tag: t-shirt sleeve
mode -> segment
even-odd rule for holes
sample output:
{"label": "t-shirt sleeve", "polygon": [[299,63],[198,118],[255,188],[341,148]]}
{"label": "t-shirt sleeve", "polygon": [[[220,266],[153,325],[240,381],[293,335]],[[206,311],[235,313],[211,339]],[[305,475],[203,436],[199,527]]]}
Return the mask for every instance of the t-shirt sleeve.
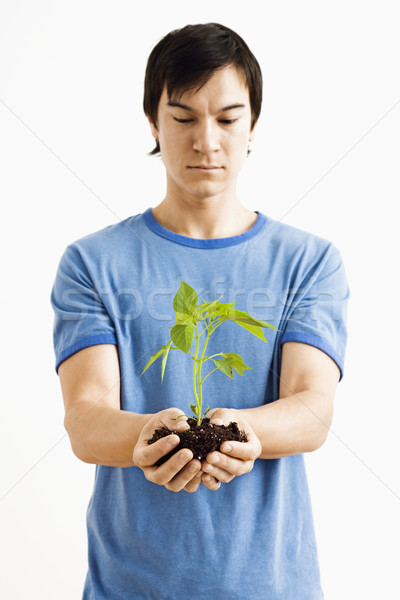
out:
{"label": "t-shirt sleeve", "polygon": [[56,373],[61,362],[85,347],[102,344],[117,344],[114,324],[103,303],[99,293],[78,248],[71,244],[65,251],[60,261],[51,294],[51,302],[55,315],[54,319],[53,338],[56,361]]}
{"label": "t-shirt sleeve", "polygon": [[342,379],[347,336],[347,308],[349,297],[349,289],[343,263],[340,252],[331,244],[322,258],[312,267],[299,288],[289,293],[288,300],[290,304],[285,326],[281,340],[281,344],[291,341],[305,343],[320,349],[333,359],[340,370],[340,379]]}

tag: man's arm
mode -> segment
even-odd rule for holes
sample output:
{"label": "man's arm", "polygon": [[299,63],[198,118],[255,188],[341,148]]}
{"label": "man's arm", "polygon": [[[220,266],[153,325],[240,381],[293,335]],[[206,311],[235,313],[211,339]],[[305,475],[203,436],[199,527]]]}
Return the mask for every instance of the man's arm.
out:
{"label": "man's arm", "polygon": [[[332,420],[334,395],[340,375],[338,367],[330,357],[317,348],[297,342],[286,342],[282,348],[282,356],[279,399],[268,404],[256,408],[235,410],[217,409],[210,411],[211,422],[219,421],[225,424],[232,420],[237,420],[240,428],[246,429],[246,424],[259,440],[260,446],[258,451],[254,443],[226,442],[221,447],[221,452],[215,452],[209,455],[206,462],[201,466],[203,470],[224,482],[230,481],[233,477],[248,472],[257,457],[267,459],[278,458],[315,450],[323,444],[327,436]],[[230,451],[226,451],[228,446],[232,447]]]}
{"label": "man's arm", "polygon": [[60,364],[59,372],[65,410],[64,426],[69,435],[72,449],[76,456],[84,462],[112,466],[128,467],[133,465],[132,453],[142,428],[150,416],[120,411],[120,375],[117,348],[113,344],[89,346],[76,353]]}
{"label": "man's arm", "polygon": [[[200,476],[196,477],[200,469],[200,461],[194,460],[192,452],[187,449],[182,450],[159,467],[154,466],[155,462],[179,443],[179,437],[175,435],[165,437],[150,446],[146,443],[153,431],[163,423],[171,429],[177,427],[173,417],[183,413],[178,409],[167,409],[154,414],[139,414],[120,409],[120,374],[117,347],[109,344],[86,347],[65,360],[59,367],[59,373],[65,408],[65,417],[64,424],[70,438],[72,448],[77,457],[85,462],[110,466],[124,467],[137,466],[143,470],[146,478],[173,491],[185,490],[191,492],[197,489],[201,481]],[[188,427],[187,423],[183,420],[179,427]]]}
{"label": "man's arm", "polygon": [[244,409],[239,411],[251,424],[260,440],[262,447],[261,458],[277,458],[315,450],[323,444],[327,437],[332,420],[335,391],[340,377],[340,372],[335,362],[324,352],[312,346],[296,342],[286,342],[282,348],[282,356],[279,399],[264,406],[252,409]]}

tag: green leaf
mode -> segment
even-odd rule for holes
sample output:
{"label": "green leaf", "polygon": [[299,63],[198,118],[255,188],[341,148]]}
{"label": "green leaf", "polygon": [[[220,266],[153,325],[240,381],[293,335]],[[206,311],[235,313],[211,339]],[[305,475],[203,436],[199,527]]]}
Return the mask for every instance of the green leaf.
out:
{"label": "green leaf", "polygon": [[173,308],[175,311],[177,313],[185,315],[192,315],[196,307],[196,304],[198,300],[198,295],[196,291],[190,286],[182,280],[179,288],[174,298],[173,303]]}
{"label": "green leaf", "polygon": [[190,349],[192,344],[194,332],[194,326],[192,321],[190,321],[186,324],[180,324],[173,326],[170,332],[171,339],[177,347],[185,353],[187,353]]}
{"label": "green leaf", "polygon": [[210,410],[210,407],[209,404],[203,414],[202,419],[204,419],[204,418],[209,410]]}
{"label": "green leaf", "polygon": [[230,309],[227,313],[223,318],[223,320],[231,320],[235,322],[240,326],[244,328],[257,337],[266,342],[267,340],[262,329],[264,327],[268,327],[278,331],[278,329],[272,325],[266,322],[252,317],[244,311],[234,309]]}
{"label": "green leaf", "polygon": [[198,309],[202,312],[200,313],[208,312],[212,311],[216,306],[220,304],[219,300],[223,297],[222,296],[221,294],[220,298],[211,302],[206,302],[203,298],[203,303],[199,305],[198,304]]}
{"label": "green leaf", "polygon": [[190,319],[190,315],[177,312],[175,314],[176,324],[186,324]]}
{"label": "green leaf", "polygon": [[266,342],[267,340],[261,327],[259,326],[252,325],[233,316],[228,315],[220,317],[220,322],[229,321],[234,321],[240,326],[244,328],[257,337]]}
{"label": "green leaf", "polygon": [[196,323],[203,320],[203,316],[197,306],[193,312],[192,316],[192,320]]}
{"label": "green leaf", "polygon": [[256,327],[261,327],[270,328],[279,331],[276,327],[264,321],[251,316],[247,312],[239,310],[233,308],[236,303],[223,303],[216,307],[211,311],[213,315],[222,317],[226,317],[227,320],[233,320],[239,323],[237,324],[244,323]]}
{"label": "green leaf", "polygon": [[182,415],[178,415],[177,417],[172,418],[172,420],[177,420],[181,419],[185,417],[188,417],[188,415],[184,414],[180,414]]}
{"label": "green leaf", "polygon": [[165,347],[164,345],[165,350],[164,351],[164,355],[162,360],[161,373],[161,382],[163,382],[163,379],[167,361],[169,351],[171,347],[172,343],[172,341],[170,341]]}
{"label": "green leaf", "polygon": [[264,333],[261,327],[251,325],[246,323],[247,322],[242,322],[238,320],[234,321],[240,326],[242,327],[254,335],[267,343],[268,343],[268,341],[265,337]]}
{"label": "green leaf", "polygon": [[274,329],[272,330],[280,331],[276,327],[266,322],[259,319],[254,318],[244,311],[234,310],[234,319],[243,323],[246,323],[250,325]]}
{"label": "green leaf", "polygon": [[170,342],[166,345],[162,346],[162,348],[153,354],[145,366],[142,372],[139,377],[140,378],[143,374],[153,362],[155,362],[160,356],[164,354],[165,350],[170,343]]}
{"label": "green leaf", "polygon": [[223,373],[232,379],[233,379],[233,372],[232,368],[229,363],[226,359],[211,359],[217,368]]}
{"label": "green leaf", "polygon": [[196,417],[198,416],[197,413],[197,406],[191,402],[190,407],[192,411],[195,415]]}
{"label": "green leaf", "polygon": [[231,367],[237,371],[239,375],[243,376],[243,371],[247,369],[251,370],[251,367],[247,366],[244,362],[242,358],[239,354],[230,352],[231,353],[222,353],[223,358],[224,357]]}
{"label": "green leaf", "polygon": [[218,316],[227,316],[233,314],[235,311],[234,307],[235,303],[236,302],[230,303],[219,303],[219,300],[215,307],[212,308],[209,312],[211,318],[215,318]]}

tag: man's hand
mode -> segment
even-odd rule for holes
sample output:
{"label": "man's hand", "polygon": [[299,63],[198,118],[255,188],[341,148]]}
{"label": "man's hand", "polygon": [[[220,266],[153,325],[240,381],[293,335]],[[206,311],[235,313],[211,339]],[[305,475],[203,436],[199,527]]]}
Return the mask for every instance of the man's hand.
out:
{"label": "man's hand", "polygon": [[248,438],[248,442],[227,441],[222,444],[220,450],[210,453],[202,464],[202,480],[205,485],[211,489],[216,489],[214,483],[216,479],[220,482],[228,483],[236,476],[242,475],[251,471],[255,461],[260,455],[262,450],[260,441],[247,421],[241,416],[239,412],[233,409],[229,409],[218,408],[210,411],[207,415],[211,423],[218,425],[229,425],[230,422],[237,422],[239,429],[244,430]]}
{"label": "man's hand", "polygon": [[197,490],[201,482],[201,464],[199,460],[193,458],[193,453],[188,449],[182,449],[160,466],[156,466],[157,461],[176,447],[179,443],[179,437],[174,434],[168,435],[149,446],[148,441],[152,436],[155,430],[164,426],[171,430],[183,431],[190,428],[185,418],[175,419],[184,413],[176,407],[155,413],[148,421],[141,432],[133,453],[133,459],[134,465],[142,469],[147,479],[152,482],[164,486],[169,490],[175,492],[183,490],[192,493]]}

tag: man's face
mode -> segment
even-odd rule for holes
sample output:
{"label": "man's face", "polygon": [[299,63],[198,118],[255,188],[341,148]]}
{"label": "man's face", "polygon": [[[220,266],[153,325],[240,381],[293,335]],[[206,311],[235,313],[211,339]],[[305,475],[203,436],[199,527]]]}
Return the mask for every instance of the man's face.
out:
{"label": "man's face", "polygon": [[169,99],[165,88],[159,101],[157,129],[151,122],[152,134],[159,139],[161,154],[167,173],[167,194],[187,200],[235,196],[237,176],[247,155],[248,145],[254,133],[251,129],[251,112],[249,94],[243,74],[231,65],[215,72],[205,85],[199,90],[186,91],[179,97]]}

